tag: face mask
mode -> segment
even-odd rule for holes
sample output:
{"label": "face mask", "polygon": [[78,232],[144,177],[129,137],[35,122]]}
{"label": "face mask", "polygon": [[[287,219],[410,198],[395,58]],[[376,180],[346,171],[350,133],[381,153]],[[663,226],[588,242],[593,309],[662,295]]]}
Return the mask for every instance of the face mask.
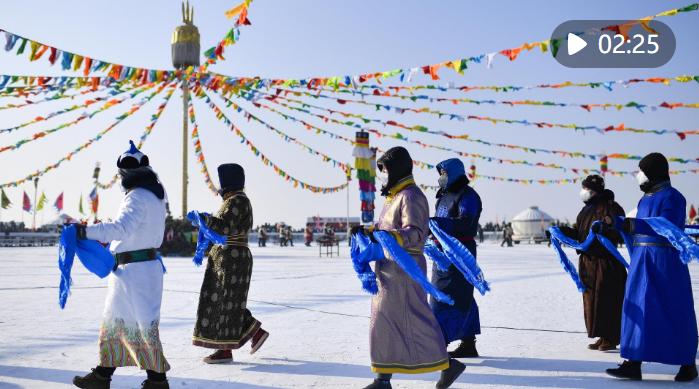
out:
{"label": "face mask", "polygon": [[445,172],[444,174],[441,174],[438,180],[438,184],[440,188],[445,189],[447,188],[448,182],[448,176]]}
{"label": "face mask", "polygon": [[592,194],[591,191],[585,188],[584,188],[580,191],[579,195],[582,201],[586,203],[587,202],[592,198]]}
{"label": "face mask", "polygon": [[648,182],[649,180],[648,178],[643,171],[639,171],[636,176],[637,181],[639,185],[642,185]]}
{"label": "face mask", "polygon": [[384,168],[383,170],[377,170],[376,175],[376,177],[380,184],[383,186],[387,185],[388,179],[388,175]]}

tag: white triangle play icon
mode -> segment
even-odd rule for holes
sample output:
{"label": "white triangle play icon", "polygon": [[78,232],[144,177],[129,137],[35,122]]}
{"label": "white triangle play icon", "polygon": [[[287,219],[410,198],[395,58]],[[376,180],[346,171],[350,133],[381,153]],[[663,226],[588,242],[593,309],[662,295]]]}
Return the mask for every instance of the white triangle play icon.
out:
{"label": "white triangle play icon", "polygon": [[567,45],[568,55],[571,56],[577,53],[583,49],[587,46],[587,42],[573,33],[568,33],[567,40]]}

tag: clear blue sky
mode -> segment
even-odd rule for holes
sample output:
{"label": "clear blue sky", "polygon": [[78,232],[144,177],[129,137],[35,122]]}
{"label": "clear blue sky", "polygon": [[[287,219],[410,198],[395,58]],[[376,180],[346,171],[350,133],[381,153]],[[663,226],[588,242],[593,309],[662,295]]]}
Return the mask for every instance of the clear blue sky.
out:
{"label": "clear blue sky", "polygon": [[[226,51],[228,60],[211,68],[224,74],[293,77],[352,74],[416,66],[498,50],[548,38],[555,26],[568,19],[618,19],[642,17],[685,5],[690,1],[439,1],[254,0],[250,9],[251,26],[241,29],[241,42]],[[38,0],[3,2],[0,23],[1,28],[68,50],[115,62],[151,68],[170,68],[170,34],[180,20],[179,0],[95,2]],[[254,205],[256,222],[285,221],[299,227],[309,215],[345,216],[347,194],[317,195],[293,188],[250,154],[201,104],[197,103],[201,137],[212,173],[220,162],[239,162],[247,168],[247,188]],[[548,55],[528,52],[512,63],[499,56],[491,70],[475,65],[459,78],[444,70],[445,81],[467,84],[533,84],[566,81],[594,81],[699,73],[699,12],[663,19],[677,35],[677,51],[672,61],[660,69],[570,69],[562,67]],[[529,146],[600,153],[623,152],[641,154],[653,151],[694,159],[699,153],[697,136],[682,142],[671,136],[615,134],[581,134],[567,130],[452,122],[421,116],[391,117],[382,113],[380,117],[452,132],[466,132],[477,138]],[[699,115],[694,109],[641,113],[632,111],[588,113],[576,108],[497,107],[434,105],[440,109],[463,113],[554,122],[603,125],[614,124],[651,128],[699,128]],[[91,174],[95,161],[103,162],[103,178],[114,174],[116,156],[126,148],[127,140],[138,137],[156,103],[128,120],[94,146],[40,181],[51,201],[65,189],[67,213],[76,214],[79,195],[91,191]],[[484,221],[508,218],[534,203],[559,219],[573,219],[580,207],[579,185],[531,186],[483,181],[474,183],[484,200]],[[60,158],[113,120],[118,113],[109,111],[98,118],[0,156],[0,182],[17,179]],[[699,100],[698,85],[694,83],[673,87],[639,86],[613,91],[576,89],[499,94],[480,92],[463,96],[475,98],[548,99],[564,102],[593,103],[637,101],[646,104],[674,101],[695,103]],[[310,183],[325,187],[343,183],[343,174],[255,124],[245,122],[231,113],[252,141],[290,173]],[[181,108],[176,100],[167,109],[145,148],[170,193],[171,207],[178,215],[180,207]],[[223,37],[231,24],[222,14],[238,0],[193,0],[195,20],[201,31],[203,49]],[[260,116],[286,132],[340,160],[351,162],[351,148],[346,144],[310,134],[298,126],[261,112]],[[475,153],[559,163],[563,165],[596,168],[596,162],[528,154],[455,141],[448,145]],[[481,174],[527,178],[561,178],[569,175],[557,171],[476,162]],[[0,55],[0,74],[61,74],[59,67],[49,67],[44,59],[34,64],[3,51]],[[190,209],[215,210],[220,202],[207,191],[195,162],[190,160]],[[640,195],[634,179],[610,178],[608,183],[625,209],[633,209]],[[9,127],[66,105],[50,103],[37,110],[0,110],[0,127]],[[691,203],[699,203],[699,180],[697,174],[672,178]],[[0,135],[1,146],[80,114],[76,113],[10,134]],[[121,194],[115,189],[102,193],[101,215],[115,214]],[[2,212],[2,220],[20,219],[21,190],[27,187],[8,190],[15,208]],[[408,147],[416,158],[435,163],[452,155]],[[416,171],[416,179],[423,184],[436,184],[436,172]],[[358,196],[355,180],[350,191],[350,214],[358,216]],[[634,162],[612,160],[610,169],[635,170]],[[427,135],[416,137],[435,144],[447,144],[445,139]],[[354,136],[347,128],[324,125],[334,131]],[[373,140],[384,148],[403,143]],[[55,215],[48,210],[42,218],[49,220]]]}

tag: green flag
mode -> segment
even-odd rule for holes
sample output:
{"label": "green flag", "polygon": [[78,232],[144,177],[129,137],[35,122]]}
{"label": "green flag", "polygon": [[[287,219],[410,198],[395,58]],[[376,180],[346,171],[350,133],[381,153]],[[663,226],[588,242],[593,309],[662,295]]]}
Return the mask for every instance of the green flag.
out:
{"label": "green flag", "polygon": [[43,191],[37,203],[36,210],[38,211],[42,211],[47,201],[47,198],[44,192]]}
{"label": "green flag", "polygon": [[79,200],[79,212],[81,215],[85,215],[83,207],[83,198],[82,193]]}
{"label": "green flag", "polygon": [[2,189],[0,195],[0,208],[4,209],[8,209],[12,204],[11,202],[4,191],[4,189]]}

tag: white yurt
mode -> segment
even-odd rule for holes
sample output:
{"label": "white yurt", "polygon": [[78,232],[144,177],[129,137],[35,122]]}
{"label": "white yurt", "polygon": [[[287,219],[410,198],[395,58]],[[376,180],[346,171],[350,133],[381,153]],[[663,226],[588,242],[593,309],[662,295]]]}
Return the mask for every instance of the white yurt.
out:
{"label": "white yurt", "polygon": [[511,221],[513,232],[513,240],[516,244],[522,241],[534,242],[538,243],[546,240],[546,232],[549,227],[553,225],[554,219],[536,206],[532,206],[516,215]]}

